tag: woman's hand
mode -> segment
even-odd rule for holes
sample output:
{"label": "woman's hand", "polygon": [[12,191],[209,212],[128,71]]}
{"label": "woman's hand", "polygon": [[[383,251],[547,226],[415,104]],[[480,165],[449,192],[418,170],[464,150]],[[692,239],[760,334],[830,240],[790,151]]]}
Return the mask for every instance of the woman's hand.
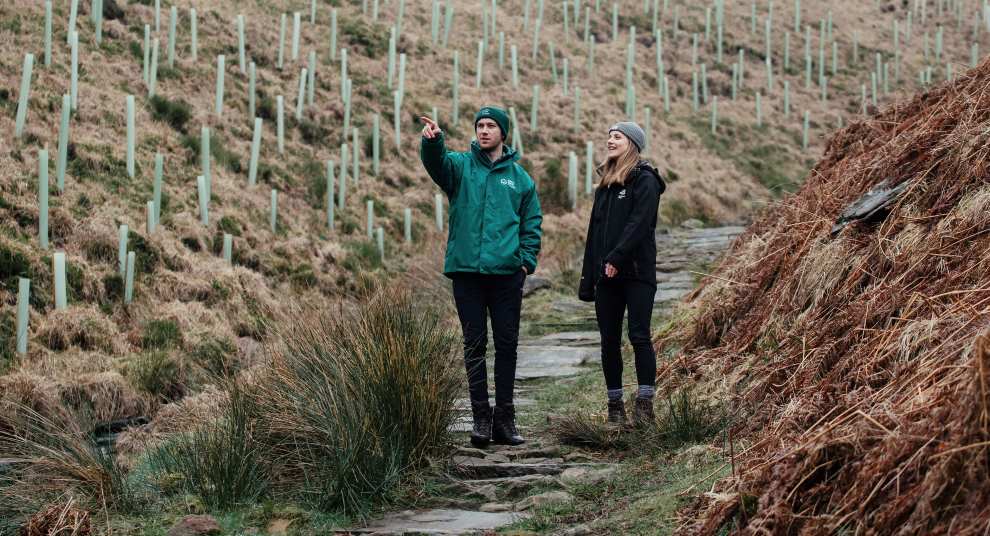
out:
{"label": "woman's hand", "polygon": [[433,139],[441,133],[441,130],[435,121],[425,116],[421,116],[420,119],[425,125],[422,131],[422,137],[429,139]]}
{"label": "woman's hand", "polygon": [[605,263],[605,273],[606,277],[611,278],[615,277],[618,273],[618,269],[610,263]]}

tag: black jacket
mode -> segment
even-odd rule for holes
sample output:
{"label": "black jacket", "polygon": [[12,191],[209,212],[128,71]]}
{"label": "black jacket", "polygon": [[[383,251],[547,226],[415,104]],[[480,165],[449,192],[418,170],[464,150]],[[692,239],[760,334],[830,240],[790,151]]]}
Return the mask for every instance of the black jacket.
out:
{"label": "black jacket", "polygon": [[640,161],[630,174],[624,185],[615,185],[605,188],[599,187],[596,192],[587,235],[583,266],[578,296],[583,301],[594,301],[595,290],[604,273],[604,265],[608,262],[618,269],[617,278],[639,280],[656,286],[656,250],[655,233],[659,199],[666,186],[658,170],[645,161]]}

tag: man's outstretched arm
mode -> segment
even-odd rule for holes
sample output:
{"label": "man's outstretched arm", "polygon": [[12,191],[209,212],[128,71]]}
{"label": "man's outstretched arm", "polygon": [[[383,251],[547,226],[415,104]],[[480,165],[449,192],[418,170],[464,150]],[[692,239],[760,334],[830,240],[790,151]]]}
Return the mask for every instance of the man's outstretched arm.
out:
{"label": "man's outstretched arm", "polygon": [[449,197],[453,197],[459,183],[459,179],[456,166],[451,154],[446,149],[444,135],[436,122],[425,116],[420,118],[425,124],[422,133],[420,152],[421,161],[431,178]]}

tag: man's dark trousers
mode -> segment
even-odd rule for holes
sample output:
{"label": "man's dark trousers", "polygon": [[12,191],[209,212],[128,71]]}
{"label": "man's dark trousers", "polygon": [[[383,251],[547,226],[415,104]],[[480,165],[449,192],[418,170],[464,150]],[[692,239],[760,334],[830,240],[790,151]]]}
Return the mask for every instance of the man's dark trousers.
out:
{"label": "man's dark trousers", "polygon": [[485,359],[487,347],[487,318],[491,318],[495,351],[494,375],[497,406],[512,404],[517,356],[517,349],[523,285],[527,274],[521,269],[512,275],[497,275],[466,273],[452,274],[454,298],[463,333],[465,359],[471,402],[488,402],[487,372]]}

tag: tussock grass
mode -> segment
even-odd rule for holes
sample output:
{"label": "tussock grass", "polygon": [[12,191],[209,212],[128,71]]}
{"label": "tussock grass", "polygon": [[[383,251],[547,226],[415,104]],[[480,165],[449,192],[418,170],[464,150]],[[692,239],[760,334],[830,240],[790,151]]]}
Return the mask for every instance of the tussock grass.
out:
{"label": "tussock grass", "polygon": [[272,374],[261,383],[257,394],[264,403],[262,417],[266,430],[266,439],[275,457],[282,486],[320,507],[361,515],[373,504],[382,501],[401,479],[405,470],[424,464],[425,459],[448,441],[448,428],[454,418],[453,403],[461,388],[461,377],[456,361],[457,339],[441,312],[404,290],[390,289],[380,290],[360,309],[348,311],[314,311],[294,315],[293,321],[279,324],[281,343],[272,350]]}
{"label": "tussock grass", "polygon": [[198,496],[208,508],[224,510],[235,506],[254,502],[268,489],[269,475],[261,446],[254,438],[255,415],[257,411],[252,398],[232,382],[228,400],[222,405],[218,418],[189,433],[175,436],[154,450],[148,457],[148,464],[159,484],[167,491],[180,491]]}
{"label": "tussock grass", "polygon": [[707,441],[726,428],[728,421],[728,414],[722,405],[704,400],[694,391],[685,386],[656,402],[657,421],[651,425],[618,429],[606,424],[603,415],[571,414],[551,423],[550,432],[563,444],[605,451],[629,451],[640,454],[657,450],[673,450],[685,445]]}

